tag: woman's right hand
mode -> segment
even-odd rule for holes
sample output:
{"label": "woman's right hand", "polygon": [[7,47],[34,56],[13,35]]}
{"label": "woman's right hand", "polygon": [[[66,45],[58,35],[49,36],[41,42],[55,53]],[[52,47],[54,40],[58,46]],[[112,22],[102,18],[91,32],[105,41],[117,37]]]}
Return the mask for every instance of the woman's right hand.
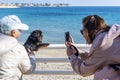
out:
{"label": "woman's right hand", "polygon": [[75,47],[74,44],[74,40],[70,34],[70,37],[71,41],[70,42],[66,41],[65,43],[67,47],[67,48],[66,52],[68,57],[69,57],[73,54],[77,52],[75,48],[73,47]]}
{"label": "woman's right hand", "polygon": [[66,52],[68,57],[69,57],[73,54],[77,52],[75,48],[73,46],[75,45],[71,42],[67,42],[65,43],[67,47],[67,51]]}

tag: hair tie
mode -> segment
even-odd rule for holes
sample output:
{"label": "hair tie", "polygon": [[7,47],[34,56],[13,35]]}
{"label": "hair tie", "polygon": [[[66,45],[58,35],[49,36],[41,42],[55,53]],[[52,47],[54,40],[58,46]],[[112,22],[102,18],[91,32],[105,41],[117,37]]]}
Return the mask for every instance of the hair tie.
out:
{"label": "hair tie", "polygon": [[95,21],[95,17],[93,16],[91,16],[90,22],[94,23],[93,22]]}

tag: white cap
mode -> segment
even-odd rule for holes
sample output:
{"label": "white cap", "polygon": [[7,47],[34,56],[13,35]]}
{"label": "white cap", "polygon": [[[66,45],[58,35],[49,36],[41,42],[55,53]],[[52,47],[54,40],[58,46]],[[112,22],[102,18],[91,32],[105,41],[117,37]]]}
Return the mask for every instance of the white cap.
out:
{"label": "white cap", "polygon": [[29,29],[28,25],[25,24],[21,22],[21,20],[15,15],[9,15],[7,16],[6,16],[2,18],[1,17],[0,23],[1,27],[1,31],[4,33],[7,31],[9,31],[17,29],[24,30],[28,30]]}

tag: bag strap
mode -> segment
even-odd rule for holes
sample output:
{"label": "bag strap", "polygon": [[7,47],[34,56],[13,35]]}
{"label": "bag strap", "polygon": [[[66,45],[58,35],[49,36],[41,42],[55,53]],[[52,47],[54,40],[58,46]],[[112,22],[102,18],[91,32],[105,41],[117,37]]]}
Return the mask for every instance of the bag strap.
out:
{"label": "bag strap", "polygon": [[79,49],[78,51],[77,47],[73,46],[70,47],[73,47],[76,51],[75,55],[78,56],[79,56]]}

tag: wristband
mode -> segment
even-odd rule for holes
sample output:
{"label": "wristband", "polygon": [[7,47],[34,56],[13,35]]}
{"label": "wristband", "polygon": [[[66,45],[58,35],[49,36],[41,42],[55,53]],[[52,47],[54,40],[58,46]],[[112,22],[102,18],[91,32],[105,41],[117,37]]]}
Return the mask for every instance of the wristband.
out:
{"label": "wristband", "polygon": [[77,56],[78,58],[79,55],[77,51],[75,54],[74,52],[75,56]]}

